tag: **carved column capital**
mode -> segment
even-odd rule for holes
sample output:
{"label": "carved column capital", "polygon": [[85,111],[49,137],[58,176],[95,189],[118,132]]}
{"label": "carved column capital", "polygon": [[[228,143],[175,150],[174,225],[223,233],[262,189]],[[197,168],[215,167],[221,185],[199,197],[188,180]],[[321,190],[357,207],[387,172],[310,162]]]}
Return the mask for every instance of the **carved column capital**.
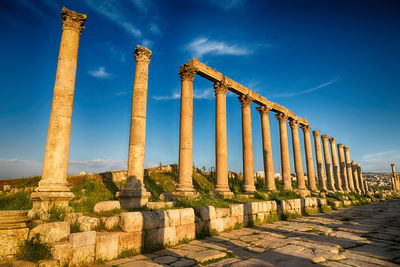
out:
{"label": "carved column capital", "polygon": [[335,143],[336,139],[335,137],[330,137],[329,140],[330,143]]}
{"label": "carved column capital", "polygon": [[149,63],[152,53],[148,48],[137,45],[134,52],[135,61],[138,62],[140,61],[143,62]]}
{"label": "carved column capital", "polygon": [[288,119],[288,115],[284,113],[279,113],[274,116],[278,119],[279,123],[286,123],[287,119]]}
{"label": "carved column capital", "polygon": [[395,166],[395,164],[391,164],[391,167],[394,168]]}
{"label": "carved column capital", "polygon": [[289,125],[293,131],[294,130],[297,129],[298,125],[299,125],[299,121],[295,120],[290,120],[289,123]]}
{"label": "carved column capital", "polygon": [[360,164],[356,164],[357,168],[361,168],[361,165]]}
{"label": "carved column capital", "polygon": [[79,12],[72,11],[64,7],[63,6],[61,13],[62,18],[61,20],[63,24],[63,30],[68,29],[70,29],[76,31],[81,35],[81,31],[85,28],[84,24],[87,18],[87,15],[78,13]]}
{"label": "carved column capital", "polygon": [[305,133],[309,133],[312,127],[309,125],[301,125],[300,127],[303,131]]}
{"label": "carved column capital", "polygon": [[329,137],[328,135],[321,135],[321,138],[323,142],[327,142]]}
{"label": "carved column capital", "polygon": [[314,138],[319,138],[320,136],[320,130],[315,130],[311,133],[313,133]]}
{"label": "carved column capital", "polygon": [[261,114],[259,115],[266,114],[267,114],[272,110],[265,105],[261,105],[263,106],[256,107],[256,110]]}
{"label": "carved column capital", "polygon": [[194,76],[196,73],[196,72],[195,68],[187,64],[185,64],[180,66],[180,71],[177,73],[181,76],[181,80],[192,80],[193,82]]}
{"label": "carved column capital", "polygon": [[240,102],[242,107],[250,107],[251,104],[253,100],[249,95],[240,95],[242,96],[238,96],[240,97],[238,98]]}
{"label": "carved column capital", "polygon": [[349,146],[343,146],[344,150],[345,151],[349,151]]}
{"label": "carved column capital", "polygon": [[220,94],[226,95],[228,88],[228,87],[225,83],[217,81],[213,85],[215,93],[215,95]]}
{"label": "carved column capital", "polygon": [[356,162],[355,161],[351,161],[351,164],[354,168],[356,166]]}

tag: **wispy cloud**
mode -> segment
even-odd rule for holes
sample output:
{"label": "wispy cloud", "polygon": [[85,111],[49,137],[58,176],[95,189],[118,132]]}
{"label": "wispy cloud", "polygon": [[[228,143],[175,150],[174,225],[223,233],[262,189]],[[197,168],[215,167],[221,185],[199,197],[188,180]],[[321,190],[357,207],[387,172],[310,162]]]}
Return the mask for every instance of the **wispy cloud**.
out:
{"label": "wispy cloud", "polygon": [[152,99],[160,101],[173,100],[180,99],[180,92],[177,91],[175,92],[174,93],[170,95],[156,96],[152,96]]}
{"label": "wispy cloud", "polygon": [[158,25],[156,23],[152,22],[149,25],[149,31],[156,35],[160,35],[162,34],[160,29]]}
{"label": "wispy cloud", "polygon": [[145,14],[149,13],[148,12],[148,8],[149,10],[148,4],[151,2],[147,0],[130,0],[131,3],[140,11]]}
{"label": "wispy cloud", "polygon": [[89,75],[93,76],[93,77],[102,79],[103,78],[109,78],[111,76],[110,73],[108,73],[105,69],[105,67],[98,67],[98,68],[88,71]]}
{"label": "wispy cloud", "polygon": [[128,94],[132,91],[124,90],[126,91],[119,91],[114,94],[117,96],[123,96]]}
{"label": "wispy cloud", "polygon": [[228,44],[224,42],[220,41],[212,41],[205,37],[200,37],[193,40],[193,41],[186,45],[186,50],[190,51],[193,56],[201,57],[206,54],[219,55],[247,55],[252,53],[252,51],[245,47],[241,47],[235,44]]}
{"label": "wispy cloud", "polygon": [[246,1],[244,0],[209,0],[209,4],[210,4],[217,7],[227,11],[232,9],[242,7]]}
{"label": "wispy cloud", "polygon": [[[215,98],[214,90],[210,88],[204,89],[196,89],[196,87],[193,91],[193,99],[201,99],[210,100]],[[175,91],[174,93],[170,95],[158,96],[153,96],[151,97],[155,100],[165,101],[168,100],[173,100],[180,99],[181,95],[180,96],[180,91],[176,90]]]}
{"label": "wispy cloud", "polygon": [[122,6],[120,1],[114,0],[85,0],[88,6],[106,18],[115,23],[125,30],[129,34],[133,36],[138,38],[142,36],[141,31],[130,22],[126,17],[126,12]]}
{"label": "wispy cloud", "polygon": [[19,178],[32,176],[36,175],[40,175],[42,171],[42,162],[31,160],[8,159],[0,159],[0,179],[13,178]]}
{"label": "wispy cloud", "polygon": [[320,89],[331,85],[339,81],[339,78],[335,78],[325,83],[319,85],[315,87],[300,91],[288,91],[278,94],[271,96],[276,98],[280,97],[282,98],[287,97],[291,97],[304,94],[310,93],[316,91]]}
{"label": "wispy cloud", "polygon": [[145,39],[141,41],[141,46],[143,46],[147,48],[150,48],[150,50],[153,44],[153,42],[151,40]]}
{"label": "wispy cloud", "polygon": [[42,9],[41,9],[37,7],[39,6],[34,3],[30,3],[33,1],[27,0],[22,0],[20,3],[30,10],[37,14],[40,18],[45,19],[47,18],[47,16]]}
{"label": "wispy cloud", "polygon": [[389,172],[391,171],[390,166],[391,163],[395,163],[400,161],[400,151],[396,150],[391,150],[393,151],[384,151],[371,154],[368,154],[361,157],[360,163],[363,169],[363,171],[372,171],[385,172]]}

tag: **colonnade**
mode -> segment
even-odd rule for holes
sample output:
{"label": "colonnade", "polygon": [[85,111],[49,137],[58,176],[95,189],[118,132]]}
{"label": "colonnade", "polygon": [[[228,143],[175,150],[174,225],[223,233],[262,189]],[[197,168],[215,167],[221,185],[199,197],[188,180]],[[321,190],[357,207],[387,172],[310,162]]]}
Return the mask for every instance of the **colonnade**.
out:
{"label": "colonnade", "polygon": [[396,173],[395,168],[395,164],[391,164],[392,172],[391,183],[393,192],[394,191],[400,191],[400,182],[399,175]]}

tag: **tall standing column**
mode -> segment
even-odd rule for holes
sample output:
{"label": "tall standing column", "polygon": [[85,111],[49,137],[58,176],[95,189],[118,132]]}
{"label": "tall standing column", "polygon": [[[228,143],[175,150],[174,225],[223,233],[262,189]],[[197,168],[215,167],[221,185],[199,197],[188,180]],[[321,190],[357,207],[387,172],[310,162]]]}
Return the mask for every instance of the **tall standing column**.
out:
{"label": "tall standing column", "polygon": [[52,205],[67,207],[69,202],[75,196],[70,190],[68,185],[67,176],[72,115],[78,52],[80,35],[85,23],[87,16],[62,7],[62,34],[58,60],[56,78],[54,88],[52,106],[49,125],[41,180],[38,187],[31,195],[31,199],[33,203],[33,208],[29,215],[48,212]]}
{"label": "tall standing column", "polygon": [[270,128],[269,119],[269,113],[270,109],[266,106],[260,106],[255,109],[260,113],[261,119],[263,150],[264,170],[265,176],[266,191],[275,191],[276,189],[273,167],[272,147],[271,144]]}
{"label": "tall standing column", "polygon": [[356,162],[354,161],[351,162],[353,176],[353,180],[355,189],[357,193],[361,193],[360,186],[359,188],[358,176]]}
{"label": "tall standing column", "polygon": [[215,135],[216,133],[215,141],[216,149],[215,147],[216,159],[216,185],[215,189],[218,194],[223,197],[233,197],[233,194],[230,190],[228,184],[228,169],[227,146],[227,134],[226,111],[226,94],[228,88],[226,84],[219,82],[214,83],[214,87],[216,99],[216,106]]}
{"label": "tall standing column", "polygon": [[343,148],[343,144],[339,143],[337,146],[339,153],[340,171],[340,176],[342,181],[343,189],[346,192],[350,191],[349,185],[348,182],[346,168],[344,152]]}
{"label": "tall standing column", "polygon": [[330,138],[329,139],[330,145],[332,158],[333,164],[333,173],[334,177],[335,185],[336,190],[341,191],[342,191],[342,185],[340,177],[339,168],[338,158],[337,153],[335,141],[336,141],[336,138],[332,137]]}
{"label": "tall standing column", "polygon": [[392,186],[394,191],[398,191],[400,190],[399,181],[399,177],[396,172],[395,169],[395,164],[391,164],[392,172]]}
{"label": "tall standing column", "polygon": [[295,120],[290,120],[289,123],[292,133],[292,140],[295,170],[296,173],[298,190],[306,190],[305,182],[304,178],[304,174],[302,166],[301,152],[300,145],[298,130],[299,121]]}
{"label": "tall standing column", "polygon": [[281,161],[283,188],[285,190],[292,190],[291,179],[290,165],[289,152],[288,144],[287,129],[286,123],[287,123],[288,116],[284,113],[279,113],[274,116],[278,119],[279,123],[280,137],[281,159]]}
{"label": "tall standing column", "polygon": [[179,74],[181,78],[181,97],[180,120],[180,128],[179,151],[179,183],[174,195],[179,196],[192,196],[196,193],[193,185],[192,176],[193,169],[192,164],[193,129],[193,82],[196,72],[194,68],[187,64],[183,64],[180,68]]}
{"label": "tall standing column", "polygon": [[357,167],[357,171],[359,184],[360,189],[363,193],[367,193],[366,192],[364,185],[364,180],[362,176],[362,173],[361,166],[362,165],[358,164],[355,166]]}
{"label": "tall standing column", "polygon": [[316,161],[317,165],[317,169],[319,184],[319,189],[322,193],[327,191],[326,180],[326,176],[323,165],[323,162],[320,137],[320,131],[318,130],[314,130],[313,133],[315,147]]}
{"label": "tall standing column", "polygon": [[349,186],[349,189],[354,192],[355,192],[355,187],[353,178],[353,174],[352,170],[350,154],[349,150],[349,146],[344,146],[345,159],[346,163],[346,169]]}
{"label": "tall standing column", "polygon": [[324,155],[325,163],[325,167],[327,178],[327,184],[328,190],[330,190],[335,191],[333,177],[333,175],[331,167],[331,160],[329,151],[329,147],[328,140],[329,136],[327,135],[322,135],[321,137],[323,145]]}
{"label": "tall standing column", "polygon": [[304,139],[305,152],[306,156],[307,173],[309,184],[309,189],[315,192],[318,191],[315,180],[315,174],[313,161],[312,148],[311,139],[310,134],[311,126],[307,125],[302,125],[301,127],[303,131]]}
{"label": "tall standing column", "polygon": [[243,164],[244,180],[244,184],[243,189],[245,193],[252,193],[256,191],[254,177],[253,154],[252,136],[251,115],[251,111],[250,107],[253,99],[247,95],[243,95],[238,98],[241,104],[242,116],[242,133],[243,155]]}
{"label": "tall standing column", "polygon": [[134,55],[136,63],[133,89],[131,115],[131,122],[129,143],[127,180],[123,189],[117,196],[121,204],[121,207],[127,209],[140,207],[146,205],[151,194],[146,189],[144,186],[144,169],[145,151],[146,113],[147,101],[148,79],[148,71],[150,60],[152,53],[149,49],[138,45],[134,51]]}

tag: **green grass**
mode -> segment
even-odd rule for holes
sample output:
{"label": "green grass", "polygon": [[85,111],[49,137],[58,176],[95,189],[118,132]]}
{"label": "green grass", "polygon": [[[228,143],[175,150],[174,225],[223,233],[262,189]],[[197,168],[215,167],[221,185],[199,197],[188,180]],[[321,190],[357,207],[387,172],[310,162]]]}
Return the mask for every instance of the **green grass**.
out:
{"label": "green grass", "polygon": [[49,210],[49,216],[48,221],[51,222],[64,221],[65,216],[66,212],[66,209],[62,207],[54,206]]}
{"label": "green grass", "polygon": [[275,211],[270,211],[269,214],[265,220],[266,223],[273,223],[279,220],[279,216],[277,212]]}
{"label": "green grass", "polygon": [[118,259],[130,257],[135,256],[139,254],[139,251],[135,249],[125,249],[118,255]]}
{"label": "green grass", "polygon": [[41,176],[35,176],[33,177],[27,178],[22,180],[20,183],[16,183],[11,186],[13,188],[20,188],[33,187],[37,187],[39,182],[41,178]]}
{"label": "green grass", "polygon": [[222,251],[220,252],[225,252],[226,254],[226,256],[219,258],[207,260],[202,262],[198,262],[199,264],[204,266],[221,261],[225,259],[232,258],[236,257],[235,256],[235,254],[233,252],[229,251]]}
{"label": "green grass", "polygon": [[268,200],[281,200],[296,199],[302,197],[296,193],[296,192],[288,190],[284,190],[286,191],[277,191],[268,193]]}
{"label": "green grass", "polygon": [[320,213],[326,213],[332,210],[331,209],[329,206],[325,205],[321,205],[319,208]]}
{"label": "green grass", "polygon": [[178,181],[178,173],[176,172],[166,172],[162,173],[153,173],[149,176],[144,177],[144,183],[146,187],[147,187],[151,194],[149,201],[159,201],[160,199],[160,195],[165,192],[169,192],[169,193],[173,192],[176,188]]}
{"label": "green grass", "polygon": [[297,218],[301,218],[302,216],[301,214],[295,213],[286,213],[282,214],[282,220],[284,220],[289,221]]}
{"label": "green grass", "polygon": [[30,200],[30,196],[32,192],[33,191],[21,191],[11,194],[11,193],[0,195],[0,210],[28,210],[32,208],[32,201]]}
{"label": "green grass", "polygon": [[83,232],[81,228],[80,227],[79,223],[76,221],[75,221],[71,223],[70,226],[70,233],[74,233]]}
{"label": "green grass", "polygon": [[50,245],[40,240],[40,235],[38,234],[36,235],[30,239],[26,240],[23,244],[19,246],[19,250],[17,254],[17,258],[23,260],[27,260],[33,262],[37,262],[41,260],[43,260],[50,259],[52,256],[51,252]]}

